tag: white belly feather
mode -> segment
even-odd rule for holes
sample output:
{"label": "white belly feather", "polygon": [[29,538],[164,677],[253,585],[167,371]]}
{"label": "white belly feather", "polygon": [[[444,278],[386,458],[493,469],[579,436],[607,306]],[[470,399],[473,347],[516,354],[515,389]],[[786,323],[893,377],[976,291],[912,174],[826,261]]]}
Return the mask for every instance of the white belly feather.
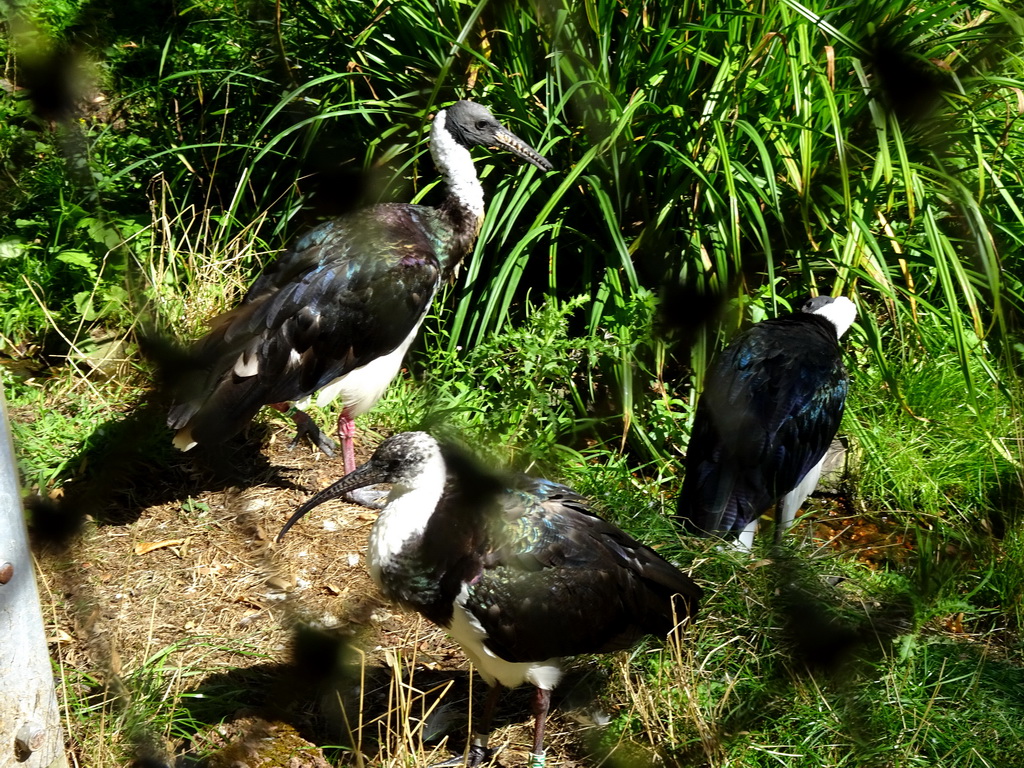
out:
{"label": "white belly feather", "polygon": [[316,406],[322,407],[340,397],[347,415],[353,419],[371,410],[398,373],[405,355],[416,336],[425,316],[425,314],[416,324],[407,337],[395,350],[345,374],[326,385],[315,393],[294,402],[294,406],[304,411],[315,398]]}
{"label": "white belly feather", "polygon": [[486,632],[477,619],[464,606],[469,597],[467,585],[463,584],[462,590],[455,603],[452,624],[447,628],[452,638],[457,641],[483,678],[492,686],[496,681],[506,687],[514,687],[526,682],[546,690],[552,690],[563,676],[559,658],[555,658],[534,662],[512,662],[502,659],[485,646]]}

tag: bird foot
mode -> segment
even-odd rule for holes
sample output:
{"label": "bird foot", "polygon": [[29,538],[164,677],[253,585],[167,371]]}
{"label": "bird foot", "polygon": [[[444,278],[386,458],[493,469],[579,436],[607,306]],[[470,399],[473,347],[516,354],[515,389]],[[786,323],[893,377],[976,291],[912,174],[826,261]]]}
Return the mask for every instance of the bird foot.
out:
{"label": "bird foot", "polygon": [[455,755],[449,759],[438,763],[433,764],[427,768],[461,768],[463,765],[466,768],[475,768],[489,764],[493,755],[494,750],[477,745],[470,745],[468,753],[464,754]]}
{"label": "bird foot", "polygon": [[351,491],[345,494],[344,499],[348,502],[376,510],[382,510],[386,505],[391,486],[388,484],[376,484]]}
{"label": "bird foot", "polygon": [[328,457],[334,457],[337,447],[337,443],[320,430],[313,420],[308,418],[302,420],[296,419],[296,435],[289,445],[289,450],[294,450],[304,437],[312,444]]}

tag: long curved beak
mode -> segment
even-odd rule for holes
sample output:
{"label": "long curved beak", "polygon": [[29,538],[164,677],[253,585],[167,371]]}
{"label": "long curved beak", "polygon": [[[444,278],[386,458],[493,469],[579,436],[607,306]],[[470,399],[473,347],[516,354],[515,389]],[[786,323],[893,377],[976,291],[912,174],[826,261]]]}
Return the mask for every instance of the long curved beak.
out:
{"label": "long curved beak", "polygon": [[353,490],[385,481],[384,472],[375,466],[371,460],[318,493],[298,508],[284,525],[276,538],[277,543],[281,541],[286,533],[297,521],[314,508],[326,502],[340,497]]}
{"label": "long curved beak", "polygon": [[495,143],[501,148],[511,152],[544,171],[549,171],[553,169],[553,165],[543,156],[528,144],[506,129],[503,128],[495,133]]}

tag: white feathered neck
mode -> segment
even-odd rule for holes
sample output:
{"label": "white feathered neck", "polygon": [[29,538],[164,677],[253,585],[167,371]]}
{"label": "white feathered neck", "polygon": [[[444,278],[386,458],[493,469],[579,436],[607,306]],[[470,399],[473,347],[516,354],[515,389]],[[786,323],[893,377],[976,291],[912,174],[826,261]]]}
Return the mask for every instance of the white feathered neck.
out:
{"label": "white feathered neck", "polygon": [[484,216],[484,192],[478,178],[472,158],[468,149],[457,142],[446,127],[447,112],[441,109],[434,118],[430,140],[430,151],[436,167],[447,185],[452,196],[457,199],[463,209],[480,219]]}

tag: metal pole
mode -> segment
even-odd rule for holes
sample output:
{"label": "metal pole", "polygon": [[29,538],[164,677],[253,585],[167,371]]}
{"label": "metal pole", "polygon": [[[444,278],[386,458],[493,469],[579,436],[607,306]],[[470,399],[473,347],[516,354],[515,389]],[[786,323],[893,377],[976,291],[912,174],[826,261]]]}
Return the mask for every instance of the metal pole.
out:
{"label": "metal pole", "polygon": [[46,642],[44,625],[23,513],[5,400],[0,389],[0,768],[68,768],[53,675]]}

